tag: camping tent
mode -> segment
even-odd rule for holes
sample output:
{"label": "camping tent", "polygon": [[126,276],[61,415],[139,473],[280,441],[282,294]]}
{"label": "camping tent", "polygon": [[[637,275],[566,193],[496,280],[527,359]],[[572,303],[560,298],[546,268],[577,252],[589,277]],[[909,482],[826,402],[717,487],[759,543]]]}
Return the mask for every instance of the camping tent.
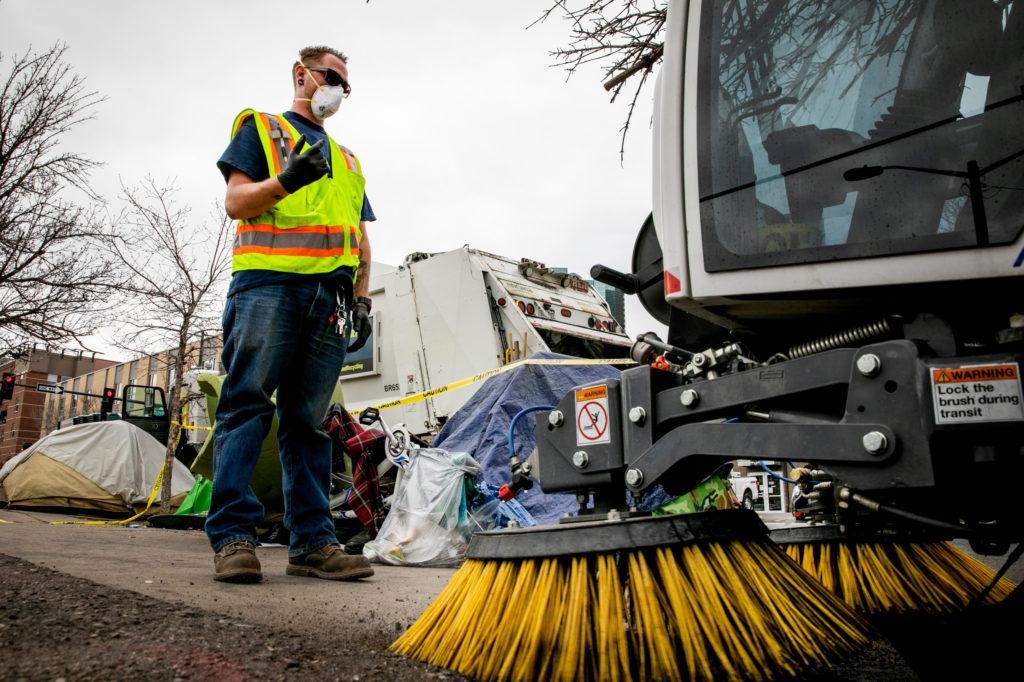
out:
{"label": "camping tent", "polygon": [[[118,513],[145,506],[164,460],[165,448],[146,432],[127,422],[111,421],[83,424],[52,432],[6,463],[0,470],[0,501],[19,507],[68,508]],[[179,504],[194,484],[194,477],[183,464],[175,460],[172,478],[172,506]]]}

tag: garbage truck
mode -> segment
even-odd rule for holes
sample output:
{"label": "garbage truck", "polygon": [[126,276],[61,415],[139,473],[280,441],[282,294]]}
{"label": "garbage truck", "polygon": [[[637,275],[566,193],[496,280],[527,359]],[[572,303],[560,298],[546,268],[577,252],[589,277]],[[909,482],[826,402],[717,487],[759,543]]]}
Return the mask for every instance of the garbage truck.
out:
{"label": "garbage truck", "polygon": [[449,391],[441,390],[450,383],[545,351],[589,359],[626,358],[632,343],[619,320],[613,316],[607,301],[583,278],[528,259],[513,259],[465,246],[445,253],[411,253],[398,268],[382,269],[375,264],[371,285],[373,335],[362,349],[348,356],[340,379],[348,409],[353,412],[425,391],[440,391],[426,399],[396,406],[383,411],[388,423],[402,423],[415,435],[428,436],[438,431],[447,418],[473,395],[473,387]]}

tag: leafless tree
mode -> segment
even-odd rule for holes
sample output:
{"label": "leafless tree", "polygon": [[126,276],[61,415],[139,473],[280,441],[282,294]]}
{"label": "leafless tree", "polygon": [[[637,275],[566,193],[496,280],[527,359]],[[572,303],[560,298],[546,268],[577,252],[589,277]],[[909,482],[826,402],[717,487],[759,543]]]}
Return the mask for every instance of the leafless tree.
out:
{"label": "leafless tree", "polygon": [[564,67],[571,77],[583,64],[597,63],[604,69],[604,88],[611,93],[611,101],[615,102],[628,82],[633,78],[635,85],[621,132],[620,158],[624,153],[625,140],[637,101],[655,66],[660,62],[663,52],[663,32],[667,9],[667,0],[555,0],[551,7],[544,11],[535,23],[544,21],[558,13],[571,24],[569,44],[552,52],[556,65]]}
{"label": "leafless tree", "polygon": [[115,343],[126,350],[150,354],[168,349],[168,411],[172,418],[161,497],[161,511],[167,514],[171,488],[171,468],[180,429],[178,418],[182,401],[183,373],[187,371],[191,352],[199,338],[219,332],[219,315],[230,270],[232,239],[232,223],[220,208],[215,208],[212,219],[197,223],[192,220],[190,209],[175,202],[173,184],[159,184],[150,177],[136,187],[123,187],[124,210],[111,222],[118,236],[111,241],[111,251],[126,274],[122,290],[135,302],[124,311],[122,331]]}
{"label": "leafless tree", "polygon": [[95,207],[97,199],[88,186],[88,176],[98,164],[61,146],[67,134],[89,119],[101,96],[85,87],[84,81],[65,60],[66,45],[57,44],[45,51],[0,57],[0,196],[0,352],[27,341],[58,342],[79,338],[94,331],[108,306],[105,295],[116,274],[104,250],[96,248],[104,228]]}
{"label": "leafless tree", "polygon": [[[894,3],[878,0],[850,5],[839,11],[821,11],[821,0],[723,0],[710,8],[721,15],[721,29],[718,71],[722,89],[755,111],[774,110],[781,104],[801,106],[823,81],[840,71],[847,77],[834,94],[840,98],[871,64],[906,49],[909,31],[920,9],[916,2]],[[604,69],[604,86],[615,101],[630,80],[635,84],[622,129],[621,155],[634,109],[654,67],[662,60],[668,0],[554,0],[537,21],[544,21],[557,14],[571,24],[568,44],[551,52],[557,66],[565,67],[571,77],[584,64],[597,63]]]}

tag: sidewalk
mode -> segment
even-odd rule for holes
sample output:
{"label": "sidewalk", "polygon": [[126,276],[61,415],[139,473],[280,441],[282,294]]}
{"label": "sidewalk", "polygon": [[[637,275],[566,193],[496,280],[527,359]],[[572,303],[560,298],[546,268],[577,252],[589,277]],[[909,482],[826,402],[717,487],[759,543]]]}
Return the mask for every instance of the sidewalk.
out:
{"label": "sidewalk", "polygon": [[445,586],[455,569],[445,569],[374,566],[375,576],[359,582],[336,582],[284,575],[288,555],[285,547],[262,547],[257,550],[264,571],[264,582],[257,585],[234,585],[212,581],[213,555],[203,532],[154,529],[145,527],[49,525],[52,520],[73,520],[77,517],[0,509],[0,553],[104,585],[130,590],[168,602],[185,604],[248,621],[290,630],[316,639],[329,630],[355,631],[386,645],[415,620]]}

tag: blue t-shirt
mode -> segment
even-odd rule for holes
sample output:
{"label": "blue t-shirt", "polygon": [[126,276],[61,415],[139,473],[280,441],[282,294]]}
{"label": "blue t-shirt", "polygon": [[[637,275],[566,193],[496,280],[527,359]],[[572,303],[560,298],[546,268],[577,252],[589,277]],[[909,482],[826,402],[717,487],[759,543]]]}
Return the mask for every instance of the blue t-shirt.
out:
{"label": "blue t-shirt", "polygon": [[[255,125],[250,117],[235,135],[217,163],[226,181],[233,169],[241,171],[257,183],[270,177],[266,157]],[[352,268],[342,267],[334,271],[315,275],[304,275],[266,270],[245,270],[234,273],[227,296],[259,286],[315,281],[321,281],[350,290],[352,285]],[[325,141],[322,148],[329,166],[331,162],[326,134],[323,127],[294,112],[288,111],[283,114],[299,133],[306,136],[307,145],[311,146],[321,140]],[[377,219],[368,199],[364,193],[360,221],[372,222]]]}

